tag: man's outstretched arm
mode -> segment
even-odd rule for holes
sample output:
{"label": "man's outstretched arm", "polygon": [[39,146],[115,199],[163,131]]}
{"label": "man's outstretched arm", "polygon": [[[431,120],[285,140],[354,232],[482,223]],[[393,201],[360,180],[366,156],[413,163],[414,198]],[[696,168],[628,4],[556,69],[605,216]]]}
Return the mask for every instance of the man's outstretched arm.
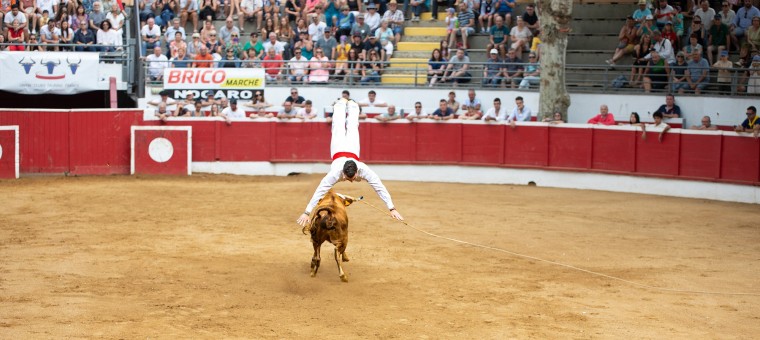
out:
{"label": "man's outstretched arm", "polygon": [[303,213],[299,217],[297,220],[298,224],[305,227],[309,221],[309,216],[311,212],[314,208],[324,196],[339,180],[341,175],[341,170],[328,172],[324,178],[323,178]]}
{"label": "man's outstretched arm", "polygon": [[390,194],[387,189],[382,182],[377,174],[365,165],[359,167],[359,175],[367,181],[373,188],[379,197],[385,202],[387,207],[390,211],[391,216],[395,219],[403,221],[403,217],[396,209],[392,201]]}

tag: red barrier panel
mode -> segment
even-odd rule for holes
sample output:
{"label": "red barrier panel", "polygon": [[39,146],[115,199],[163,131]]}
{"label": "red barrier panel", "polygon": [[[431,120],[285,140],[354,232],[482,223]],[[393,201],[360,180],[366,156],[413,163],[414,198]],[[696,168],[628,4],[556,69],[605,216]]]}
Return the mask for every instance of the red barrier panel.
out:
{"label": "red barrier panel", "polygon": [[132,128],[131,174],[172,175],[191,175],[191,147],[190,143],[191,127],[175,126],[171,127],[161,126],[136,126]]}
{"label": "red barrier panel", "polygon": [[0,126],[0,178],[18,178],[20,170],[19,164],[18,143],[18,126]]}
{"label": "red barrier panel", "polygon": [[461,124],[437,123],[420,123],[415,125],[416,129],[416,160],[423,162],[455,163],[461,161],[462,148],[461,137]]}
{"label": "red barrier panel", "polygon": [[504,144],[505,133],[503,125],[489,124],[491,125],[482,125],[462,124],[462,162],[465,163],[483,165],[499,165],[503,163],[504,159]]}
{"label": "red barrier panel", "polygon": [[[330,158],[330,124],[322,122],[316,123],[273,123],[272,158],[276,161],[328,161]],[[250,125],[254,123],[243,124]]]}
{"label": "red barrier panel", "polygon": [[232,162],[255,161],[268,161],[272,159],[271,147],[272,137],[272,125],[278,123],[264,122],[234,122],[229,125],[224,122],[215,122],[218,127],[217,133],[218,139],[218,159],[221,161]]}
{"label": "red barrier panel", "polygon": [[720,178],[721,163],[720,165],[722,142],[721,135],[717,133],[713,135],[698,134],[694,134],[684,131],[680,136],[680,176],[696,178],[712,179],[716,179]]}
{"label": "red barrier panel", "polygon": [[362,158],[368,161],[375,162],[400,162],[409,163],[414,161],[416,148],[412,147],[415,145],[415,124],[364,124],[359,126],[367,126],[366,133],[359,132],[362,139]]}
{"label": "red barrier panel", "polygon": [[[21,173],[67,173],[70,169],[69,148],[69,111],[0,111],[0,125],[19,125],[21,169]],[[99,133],[113,133],[107,130],[103,130]],[[130,133],[127,128],[126,134]]]}
{"label": "red barrier panel", "polygon": [[592,169],[607,171],[634,172],[636,164],[636,133],[632,130],[609,130],[601,128],[594,128],[591,148],[592,150]]}
{"label": "red barrier panel", "polygon": [[674,176],[678,175],[679,165],[679,160],[677,156],[679,152],[680,141],[679,134],[670,133],[665,135],[662,142],[658,142],[659,132],[648,131],[646,141],[641,137],[641,133],[637,131],[636,160],[636,172],[648,174],[652,174]]}
{"label": "red barrier panel", "polygon": [[[558,126],[554,126],[549,129],[549,166],[563,168],[590,169],[592,164],[592,129],[588,128],[570,128]],[[579,148],[578,145],[585,145],[586,147]]]}
{"label": "red barrier panel", "polygon": [[724,134],[722,145],[721,174],[721,178],[727,180],[758,182],[760,174],[760,144],[757,139],[751,137],[741,136],[725,136]]}
{"label": "red barrier panel", "polygon": [[[130,138],[128,133],[122,133],[129,130],[132,125],[139,124],[138,117],[142,116],[142,111],[134,111],[112,112],[105,113],[101,111],[72,111],[69,115],[70,167],[69,172],[76,175],[128,174],[130,169],[129,151],[130,147]],[[103,129],[113,133],[102,133]]]}
{"label": "red barrier panel", "polygon": [[218,131],[220,126],[225,124],[217,121],[177,120],[171,120],[164,125],[169,126],[190,126],[192,129],[192,160],[198,162],[210,162],[219,160],[218,149]]}
{"label": "red barrier panel", "polygon": [[514,166],[529,166],[540,167],[547,166],[548,162],[548,127],[544,126],[534,126],[520,125],[513,128],[509,126],[505,126],[505,151],[504,164]]}

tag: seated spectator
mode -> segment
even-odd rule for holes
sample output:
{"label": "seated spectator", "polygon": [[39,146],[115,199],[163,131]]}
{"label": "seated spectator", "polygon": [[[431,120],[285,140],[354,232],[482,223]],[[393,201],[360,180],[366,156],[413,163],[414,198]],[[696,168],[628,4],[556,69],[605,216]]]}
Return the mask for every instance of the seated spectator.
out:
{"label": "seated spectator", "polygon": [[368,59],[364,63],[362,70],[362,77],[360,81],[363,84],[371,82],[379,83],[381,80],[382,64],[377,52],[373,50],[370,50]]}
{"label": "seated spectator", "polygon": [[698,17],[694,17],[690,26],[688,34],[690,37],[693,35],[697,37],[697,44],[702,45],[700,46],[705,46],[706,42],[706,29],[702,24],[702,20]]}
{"label": "seated spectator", "polygon": [[193,32],[198,31],[198,23],[199,19],[198,14],[198,2],[194,0],[179,0],[179,11],[180,23],[181,27],[185,27],[187,22],[188,16],[191,20],[193,25]]}
{"label": "seated spectator", "polygon": [[508,53],[504,60],[504,70],[502,74],[503,78],[502,84],[502,88],[505,88],[508,83],[511,88],[516,88],[522,79],[523,69],[522,63],[524,62],[516,55],[516,50],[510,48]]}
{"label": "seated spectator", "polygon": [[647,5],[647,0],[638,0],[638,9],[634,11],[632,16],[635,22],[635,27],[640,27],[645,21],[647,17],[652,15],[651,11]]}
{"label": "seated spectator", "polygon": [[[53,20],[49,20],[47,24],[40,29],[40,43],[43,45],[51,44],[51,45],[60,43],[60,39],[61,33],[60,29],[56,27],[56,22]],[[60,48],[57,46],[46,47],[46,50],[51,51],[59,51]]]}
{"label": "seated spectator", "polygon": [[[215,0],[201,0],[199,8],[200,9],[199,14],[199,18],[211,18],[212,20],[216,19],[216,13],[220,4]],[[229,18],[233,18],[230,15]]]}
{"label": "seated spectator", "polygon": [[294,107],[292,102],[287,100],[283,103],[283,107],[278,113],[277,118],[282,119],[287,119],[296,118],[297,112],[298,114],[298,109]]}
{"label": "seated spectator", "polygon": [[422,106],[421,102],[417,101],[414,105],[414,109],[406,115],[406,119],[410,120],[411,121],[422,119],[429,118],[428,114],[422,107]]}
{"label": "seated spectator", "polygon": [[637,31],[637,36],[642,36],[646,35],[653,36],[655,31],[656,32],[660,32],[659,31],[654,23],[654,19],[652,15],[648,15],[642,25],[640,25]]}
{"label": "seated spectator", "polygon": [[439,78],[443,77],[446,60],[442,57],[440,49],[437,48],[433,50],[431,57],[428,62],[428,70],[427,79],[430,87],[434,86]]}
{"label": "seated spectator", "polygon": [[506,120],[508,116],[507,113],[506,108],[501,106],[500,98],[495,98],[493,102],[493,107],[487,111],[485,115],[483,115],[482,120],[487,121],[502,121]]}
{"label": "seated spectator", "polygon": [[347,63],[348,59],[348,55],[351,48],[351,45],[347,43],[349,37],[345,36],[341,36],[339,44],[335,48],[335,70],[334,74],[337,76],[344,75],[344,77],[347,73],[348,65]]}
{"label": "seated spectator", "polygon": [[531,109],[524,105],[524,101],[522,97],[518,96],[515,100],[516,106],[512,111],[508,117],[507,116],[506,122],[512,124],[513,127],[516,121],[527,122],[531,121],[532,113]]}
{"label": "seated spectator", "polygon": [[344,83],[354,83],[360,80],[361,76],[361,70],[362,70],[360,58],[361,56],[359,50],[352,48],[349,52],[348,56],[346,74],[344,78]]}
{"label": "seated spectator", "polygon": [[388,27],[389,25],[387,20],[383,20],[380,27],[376,30],[375,37],[379,43],[382,48],[382,54],[380,59],[383,61],[387,61],[391,56],[393,52],[394,48],[394,35],[392,29]]}
{"label": "seated spectator", "polygon": [[[362,56],[363,59],[368,60],[369,58],[369,52],[372,51],[376,52],[381,60],[387,51],[383,48],[376,35],[371,35],[367,41],[363,43],[362,48],[363,49]],[[376,32],[380,32],[379,28]]]}
{"label": "seated spectator", "polygon": [[262,66],[265,70],[266,78],[267,81],[278,82],[282,79],[282,73],[284,64],[283,59],[281,54],[276,54],[275,49],[271,47],[267,52],[267,53],[262,62]]}
{"label": "seated spectator", "polygon": [[678,50],[679,42],[679,38],[674,30],[672,23],[667,23],[663,29],[662,32],[662,36],[666,39],[671,42],[674,51]]}
{"label": "seated spectator", "polygon": [[[237,8],[238,12],[238,27],[244,28],[244,22],[247,20],[256,20],[256,26],[258,29],[262,29],[263,15],[263,1],[245,0],[241,0],[239,1],[235,1],[233,7]],[[228,17],[232,17],[232,11]]]}
{"label": "seated spectator", "polygon": [[172,67],[179,68],[188,68],[192,64],[191,60],[192,60],[186,53],[186,49],[182,48],[181,47],[178,51],[178,55],[170,60],[172,65]]}
{"label": "seated spectator", "polygon": [[682,53],[683,51],[686,55],[690,55],[695,51],[700,50],[698,51],[703,51],[703,46],[698,42],[699,40],[697,33],[692,33],[689,38],[689,43],[685,46],[682,49]]}
{"label": "seated spectator", "polygon": [[324,35],[324,31],[329,29],[326,24],[326,23],[319,20],[318,16],[311,17],[312,21],[308,28],[308,34],[310,39],[315,43],[320,37]]}
{"label": "seated spectator", "polygon": [[710,66],[706,59],[703,59],[700,52],[695,52],[691,54],[692,60],[688,61],[688,66],[686,71],[687,77],[687,81],[691,90],[694,90],[695,94],[699,95],[703,89],[705,89],[709,84],[710,79],[709,72]]}
{"label": "seated spectator", "polygon": [[202,100],[202,105],[205,106],[210,106],[219,105],[220,101],[216,100],[214,97],[213,91],[206,91],[206,95],[205,99]]}
{"label": "seated spectator", "polygon": [[302,104],[304,104],[302,108],[300,108],[296,116],[296,118],[307,120],[313,119],[317,117],[317,112],[313,109],[313,105],[311,100],[307,100]]}
{"label": "seated spectator", "polygon": [[320,48],[316,48],[314,57],[310,59],[309,66],[309,79],[308,79],[310,83],[327,83],[329,80],[329,75],[330,63],[327,57],[324,56],[324,51]]}
{"label": "seated spectator", "polygon": [[[26,31],[20,25],[18,20],[13,20],[12,25],[8,30],[8,43],[11,44],[8,48],[9,51],[24,51],[25,37],[24,32]],[[0,46],[1,49],[5,46]]]}
{"label": "seated spectator", "polygon": [[371,1],[367,7],[367,11],[364,15],[366,24],[369,26],[370,30],[369,34],[370,36],[375,34],[375,30],[379,27],[382,19],[381,15],[377,12],[377,6]]}
{"label": "seated spectator", "polygon": [[[60,44],[73,44],[74,32],[70,27],[69,21],[60,21],[60,29],[61,33],[60,38]],[[63,46],[59,48],[63,51],[70,51],[73,49],[67,46]]]}
{"label": "seated spectator", "polygon": [[449,120],[455,118],[454,112],[451,108],[447,106],[447,102],[444,98],[439,101],[439,108],[432,113],[431,118],[435,120]]}
{"label": "seated spectator", "polygon": [[226,48],[225,54],[219,62],[217,67],[222,68],[239,68],[241,65],[241,60],[236,57],[233,48]]}
{"label": "seated spectator", "polygon": [[[656,31],[653,35],[653,48],[660,56],[660,58],[665,59],[666,64],[672,64],[675,60],[675,54],[672,45],[668,39],[664,38],[660,31]],[[645,57],[647,59],[651,59],[651,51],[650,55]]]}
{"label": "seated spectator", "polygon": [[270,49],[274,50],[276,55],[280,56],[281,60],[286,47],[286,43],[277,40],[277,36],[275,32],[272,32],[268,34],[269,39],[261,45],[267,53]]}
{"label": "seated spectator", "polygon": [[255,114],[252,114],[248,117],[251,119],[270,118],[274,118],[274,114],[266,112],[265,108],[262,107],[257,109]]}
{"label": "seated spectator", "polygon": [[594,117],[588,120],[587,124],[604,125],[616,125],[615,120],[613,114],[608,112],[608,106],[604,104],[600,106],[600,113]]}
{"label": "seated spectator", "polygon": [[538,16],[535,10],[535,5],[531,3],[527,3],[525,11],[521,16],[526,25],[531,31],[534,37],[538,37],[540,32],[540,24]]}
{"label": "seated spectator", "polygon": [[667,23],[672,23],[672,17],[674,14],[674,8],[668,4],[668,0],[659,0],[659,7],[655,10],[654,15],[655,16],[658,29],[662,30]]}
{"label": "seated spectator", "polygon": [[256,109],[265,108],[272,106],[272,104],[268,103],[265,99],[261,91],[256,91],[252,100],[251,103],[245,104],[243,104],[244,106],[251,107]]}
{"label": "seated spectator", "polygon": [[202,106],[202,102],[200,99],[196,99],[193,105],[193,109],[190,114],[190,117],[204,117],[206,116],[202,109],[203,105]]}
{"label": "seated spectator", "polygon": [[159,81],[163,80],[164,69],[170,66],[169,65],[167,57],[163,54],[160,46],[155,46],[153,54],[147,56],[145,59],[148,64],[148,75],[151,81]]}
{"label": "seated spectator", "polygon": [[[397,0],[390,0],[388,3],[388,8],[383,15],[382,19],[388,22],[395,36],[394,46],[397,46],[399,41],[400,41],[400,37],[403,32],[404,16],[404,12],[403,12],[397,8]],[[461,26],[461,20],[460,23]]]}
{"label": "seated spectator", "polygon": [[625,123],[619,123],[618,125],[624,126],[623,125],[640,126],[642,125],[639,114],[636,112],[632,112],[630,116],[629,117],[629,121]]}
{"label": "seated spectator", "polygon": [[728,58],[728,50],[720,51],[720,59],[713,64],[714,68],[718,69],[718,74],[717,83],[720,91],[724,93],[731,93],[732,81],[732,74],[731,69],[733,68],[733,64]]}
{"label": "seated spectator", "polygon": [[479,4],[479,14],[477,19],[479,23],[481,29],[481,33],[489,33],[491,27],[494,20],[495,6],[495,2],[492,0],[476,0]]}
{"label": "seated spectator", "polygon": [[374,90],[370,90],[368,93],[368,97],[359,101],[358,102],[359,106],[362,107],[388,107],[388,104],[384,101],[377,98],[377,94]]}
{"label": "seated spectator", "polygon": [[707,49],[707,54],[709,65],[713,65],[714,53],[720,54],[724,50],[728,51],[730,48],[730,42],[729,29],[727,25],[721,22],[721,14],[716,14],[712,25],[709,30]]}
{"label": "seated spectator", "polygon": [[290,96],[288,96],[285,100],[285,102],[291,102],[291,105],[297,108],[303,108],[305,105],[305,98],[299,95],[298,89],[294,87],[290,89]]}
{"label": "seated spectator", "polygon": [[643,88],[648,94],[653,89],[663,89],[668,83],[669,66],[665,59],[661,58],[657,51],[650,52],[651,58],[647,63],[647,71],[644,77]]}
{"label": "seated spectator", "polygon": [[474,108],[477,113],[481,115],[482,115],[481,108],[481,103],[480,99],[476,97],[476,94],[474,89],[470,89],[469,91],[468,89],[468,97],[462,102],[461,109],[465,111],[469,111],[471,109],[469,108]]}
{"label": "seated spectator", "polygon": [[497,49],[491,49],[490,52],[489,59],[484,66],[483,71],[483,76],[482,83],[484,87],[491,87],[489,86],[498,87],[502,81],[501,77],[505,71],[503,62],[499,59],[499,55]]}
{"label": "seated spectator", "polygon": [[711,123],[711,118],[708,116],[703,116],[701,120],[701,124],[699,125],[694,125],[690,128],[693,130],[718,130],[717,126]]}
{"label": "seated spectator", "polygon": [[545,117],[543,121],[552,124],[560,124],[565,123],[561,112],[554,112],[551,117]]}
{"label": "seated spectator", "polygon": [[477,110],[473,107],[468,107],[466,111],[461,115],[459,117],[460,119],[465,120],[479,120],[483,116],[481,112]]}
{"label": "seated spectator", "polygon": [[651,48],[651,38],[649,35],[641,36],[640,42],[634,48],[633,56],[634,62],[631,70],[630,83],[632,88],[641,87],[640,83],[642,83],[648,61],[645,57],[649,52]]}
{"label": "seated spectator", "polygon": [[176,57],[180,48],[184,48],[187,49],[187,44],[184,40],[182,36],[182,32],[177,31],[174,35],[173,40],[172,40],[168,43],[169,53],[169,58],[173,58]]}
{"label": "seated spectator", "polygon": [[246,118],[246,114],[244,110],[237,105],[237,99],[234,98],[229,100],[229,107],[224,108],[221,113],[220,116],[224,118],[228,125],[232,123],[232,119],[241,119]]}
{"label": "seated spectator", "polygon": [[[255,59],[259,59],[263,58],[264,50],[262,42],[258,40],[258,33],[252,32],[250,35],[249,41],[244,45],[243,50],[245,51],[254,50]],[[249,55],[250,57],[250,52]]]}
{"label": "seated spectator", "polygon": [[470,83],[472,75],[469,72],[469,65],[470,61],[469,57],[464,54],[464,49],[457,49],[456,56],[451,59],[448,63],[441,82],[451,81],[455,86],[461,83]]}
{"label": "seated spectator", "polygon": [[[27,28],[27,16],[21,12],[20,7],[18,2],[12,1],[1,1],[5,8],[0,8],[0,19],[4,25],[6,31],[12,27],[14,20],[18,22],[20,28]],[[8,4],[7,8],[5,5]],[[31,27],[29,30],[32,31]]]}
{"label": "seated spectator", "polygon": [[213,68],[213,57],[209,52],[208,54],[208,49],[205,45],[201,45],[199,51],[199,52],[193,60],[194,60],[192,67],[195,68]]}
{"label": "seated spectator", "polygon": [[537,61],[537,55],[531,52],[529,55],[529,64],[526,64],[522,80],[520,81],[519,88],[522,89],[528,89],[532,85],[538,85],[540,81],[540,71],[541,73],[540,65]]}
{"label": "seated spectator", "polygon": [[460,103],[455,99],[456,95],[454,91],[450,91],[448,95],[447,106],[448,107],[452,110],[454,114],[458,114],[457,113],[460,108]]}
{"label": "seated spectator", "polygon": [[[142,27],[141,31],[142,39],[142,44],[141,55],[147,55],[147,50],[161,45],[160,44],[161,30],[159,26],[155,24],[154,18],[149,18],[146,25]],[[111,26],[109,21],[109,26],[107,30],[103,27],[102,22],[100,27],[102,31],[106,31],[110,30]],[[98,37],[98,43],[102,44],[100,37]],[[121,43],[119,41],[119,46]]]}
{"label": "seated spectator", "polygon": [[496,0],[496,11],[495,16],[502,17],[507,27],[510,27],[512,22],[512,14],[513,10],[516,5],[515,0]]}
{"label": "seated spectator", "polygon": [[[749,58],[750,54],[754,54],[760,51],[760,16],[752,17],[751,26],[745,31],[746,39],[742,44],[740,51],[740,59],[746,60]],[[727,20],[724,22],[728,22]]]}
{"label": "seated spectator", "polygon": [[360,40],[365,40],[370,34],[370,28],[368,24],[366,24],[364,18],[366,17],[362,14],[357,15],[357,21],[352,27],[350,32],[350,36],[358,35],[362,39]]}
{"label": "seated spectator", "polygon": [[225,21],[225,25],[221,27],[218,31],[219,38],[226,44],[230,43],[233,33],[237,33],[239,36],[240,30],[238,27],[234,26],[233,17],[228,17]]}
{"label": "seated spectator", "polygon": [[475,33],[475,18],[474,14],[471,9],[469,9],[466,2],[461,2],[459,5],[459,11],[457,17],[459,27],[454,30],[455,34],[451,34],[451,39],[449,43],[450,46],[458,46],[456,43],[456,37],[461,36],[461,45],[463,49],[468,49],[468,37]]}
{"label": "seated spectator", "polygon": [[699,7],[694,12],[694,19],[699,18],[705,24],[704,27],[705,30],[709,30],[712,25],[711,19],[712,20],[716,14],[715,9],[711,8],[708,0],[703,0],[699,2]]}
{"label": "seated spectator", "polygon": [[760,118],[757,114],[755,106],[751,106],[747,108],[746,113],[747,119],[744,120],[741,125],[736,126],[735,129],[736,132],[751,132],[756,139],[760,133]]}
{"label": "seated spectator", "polygon": [[510,29],[503,24],[503,19],[499,16],[495,16],[494,19],[495,24],[490,27],[489,34],[489,43],[487,46],[488,50],[492,49],[496,49],[499,51],[499,55],[502,56],[506,55],[507,47],[507,39],[510,34]]}
{"label": "seated spectator", "polygon": [[157,106],[162,103],[167,106],[175,105],[176,101],[173,99],[169,98],[169,96],[170,92],[168,90],[164,90],[159,93],[160,97],[160,99],[150,101],[148,104],[149,105]]}
{"label": "seated spectator", "polygon": [[[745,74],[739,82],[741,84],[747,83],[746,92],[749,94],[760,94],[760,55],[755,55],[752,59],[752,61],[749,68],[749,72]],[[744,90],[740,88],[739,91]]]}
{"label": "seated spectator", "polygon": [[522,55],[523,49],[529,49],[531,42],[532,34],[529,28],[525,24],[524,20],[519,16],[517,19],[517,25],[513,27],[510,32],[511,40],[512,41],[511,48],[515,48],[517,55]]}
{"label": "seated spectator", "polygon": [[616,64],[616,62],[626,55],[633,53],[637,38],[637,30],[635,26],[635,22],[632,16],[628,16],[625,24],[621,29],[618,36],[618,43],[613,58],[606,60],[606,63],[612,66]]}
{"label": "seated spectator", "polygon": [[402,118],[400,111],[397,111],[395,105],[389,105],[386,112],[383,113],[375,117],[378,121],[382,122],[386,122],[396,120]]}
{"label": "seated spectator", "polygon": [[655,112],[652,116],[654,120],[653,124],[641,124],[642,130],[642,139],[647,140],[646,129],[663,129],[660,133],[658,138],[659,142],[662,142],[665,134],[670,128],[670,126],[663,122],[663,115],[659,112]]}
{"label": "seated spectator", "polygon": [[126,19],[125,15],[122,12],[119,6],[113,6],[110,11],[106,14],[106,19],[110,22],[112,27],[118,35],[119,43],[120,46],[123,42],[123,30],[124,22]]}
{"label": "seated spectator", "polygon": [[414,22],[419,22],[421,13],[425,9],[426,5],[426,1],[422,0],[410,0],[410,2],[405,2],[405,8],[402,12],[406,12],[406,4],[410,4],[412,8],[412,16],[411,21]]}
{"label": "seated spectator", "polygon": [[688,65],[686,61],[684,52],[679,51],[676,57],[676,63],[670,66],[671,74],[671,86],[672,92],[678,92],[680,95],[685,90],[689,88],[686,72]]}
{"label": "seated spectator", "polygon": [[[352,28],[356,21],[354,14],[350,12],[349,6],[347,4],[340,7],[340,12],[337,16],[333,17],[333,24],[332,26],[336,28],[336,36],[339,38],[343,36],[349,36]],[[328,54],[329,50],[325,50],[328,51],[326,54]],[[332,39],[335,40],[335,38]]]}
{"label": "seated spectator", "polygon": [[210,106],[208,117],[217,117],[221,115],[221,112],[220,105],[216,104]]}
{"label": "seated spectator", "polygon": [[[92,3],[92,11],[87,13],[89,19],[90,29],[93,30],[97,30],[101,27],[101,23],[106,20],[107,11],[103,11],[101,7],[101,1],[96,1]],[[38,25],[43,26],[42,21]],[[154,18],[150,18],[149,21]],[[151,33],[153,31],[151,27]],[[155,19],[154,22],[155,25]],[[142,30],[141,33],[142,36]]]}
{"label": "seated spectator", "polygon": [[681,111],[679,106],[675,104],[674,94],[666,94],[666,103],[660,106],[655,112],[659,112],[662,113],[664,118],[681,118]]}

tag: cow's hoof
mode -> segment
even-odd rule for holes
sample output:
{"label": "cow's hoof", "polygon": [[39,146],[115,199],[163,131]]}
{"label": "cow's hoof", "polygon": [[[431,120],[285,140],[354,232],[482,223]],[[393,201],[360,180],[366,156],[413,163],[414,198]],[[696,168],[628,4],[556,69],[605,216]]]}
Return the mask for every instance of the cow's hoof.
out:
{"label": "cow's hoof", "polygon": [[347,275],[343,274],[345,275],[341,275],[340,277],[341,281],[346,282],[348,282],[348,279]]}
{"label": "cow's hoof", "polygon": [[310,274],[310,277],[315,277],[316,275],[316,271],[314,270],[312,270]]}
{"label": "cow's hoof", "polygon": [[349,262],[349,259],[345,253],[343,253],[342,256],[342,262]]}

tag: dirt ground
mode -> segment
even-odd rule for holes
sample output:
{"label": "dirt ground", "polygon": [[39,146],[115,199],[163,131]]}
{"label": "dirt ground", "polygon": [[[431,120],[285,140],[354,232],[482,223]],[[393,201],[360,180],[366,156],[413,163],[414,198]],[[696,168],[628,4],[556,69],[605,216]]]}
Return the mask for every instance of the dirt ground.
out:
{"label": "dirt ground", "polygon": [[[88,177],[84,178],[42,177],[0,182],[0,337],[4,339],[57,338],[383,338],[562,339],[579,338],[760,338],[760,207],[753,205],[640,195],[521,186],[386,182],[399,210],[413,226],[438,234],[556,261],[650,285],[675,289],[757,294],[753,295],[689,294],[648,289],[570,269],[430,237],[398,223],[363,204],[349,206],[348,283],[342,283],[330,258],[332,247],[324,244],[323,264],[316,278],[309,278],[310,243],[295,222],[322,176],[258,177],[195,175],[189,178]],[[340,183],[337,191],[356,196],[365,195],[371,204],[383,205],[367,184]]]}

